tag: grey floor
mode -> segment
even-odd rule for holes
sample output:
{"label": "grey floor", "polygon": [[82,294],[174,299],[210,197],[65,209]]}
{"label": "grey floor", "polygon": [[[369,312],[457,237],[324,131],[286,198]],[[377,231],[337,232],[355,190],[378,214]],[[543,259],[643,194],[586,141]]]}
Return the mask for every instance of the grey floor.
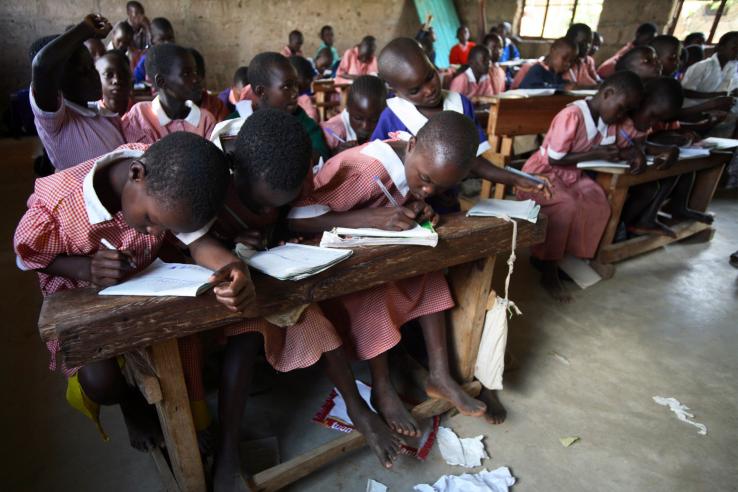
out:
{"label": "grey floor", "polygon": [[[511,322],[509,347],[518,368],[506,374],[502,398],[510,413],[506,423],[492,428],[478,419],[456,416],[443,422],[462,437],[483,434],[490,459],[483,464],[488,470],[507,465],[519,480],[513,491],[673,491],[738,490],[738,271],[727,264],[728,255],[738,248],[738,196],[724,194],[711,208],[717,215],[717,235],[707,244],[679,243],[618,265],[615,278],[575,293],[576,303],[564,306],[552,303],[539,287],[525,252],[521,252],[513,282],[512,297],[525,313]],[[162,488],[149,457],[129,449],[119,411],[104,410],[103,419],[112,441],[102,443],[93,426],[64,403],[64,378],[47,370],[48,357],[35,328],[40,300],[35,277],[15,270],[10,238],[31,186],[31,171],[26,159],[31,144],[0,141],[6,173],[0,185],[3,201],[2,224],[5,240],[0,248],[4,329],[0,331],[0,385],[3,393],[3,442],[0,458],[0,491],[158,491]],[[314,369],[278,376],[265,372],[258,387],[268,390],[255,397],[244,419],[244,438],[279,435],[281,457],[286,459],[338,435],[309,421],[330,389]],[[443,474],[461,474],[463,469],[446,465],[435,448],[425,463],[402,457],[392,471],[382,470],[368,450],[357,452],[289,488],[293,491],[364,491],[369,477],[388,485],[390,491],[409,491],[416,483],[432,483]],[[651,400],[653,395],[672,396],[688,406],[709,429],[706,437]],[[564,436],[579,436],[580,441],[565,449],[558,440]],[[355,366],[361,378],[365,369]],[[555,353],[570,361],[566,365]]]}

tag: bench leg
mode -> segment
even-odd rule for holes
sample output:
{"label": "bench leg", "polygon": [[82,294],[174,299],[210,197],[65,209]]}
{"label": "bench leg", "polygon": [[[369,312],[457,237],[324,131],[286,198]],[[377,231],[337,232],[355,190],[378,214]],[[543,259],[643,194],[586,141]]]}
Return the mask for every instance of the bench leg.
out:
{"label": "bench leg", "polygon": [[177,339],[170,339],[151,346],[151,358],[159,379],[162,399],[156,406],[171,463],[172,470],[180,490],[184,492],[206,492],[205,478],[193,421],[179,353]]}

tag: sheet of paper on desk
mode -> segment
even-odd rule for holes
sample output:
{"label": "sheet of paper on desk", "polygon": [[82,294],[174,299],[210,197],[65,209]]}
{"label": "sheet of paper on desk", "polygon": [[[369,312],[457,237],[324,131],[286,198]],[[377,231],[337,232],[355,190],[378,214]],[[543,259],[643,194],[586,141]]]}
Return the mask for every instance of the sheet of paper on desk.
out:
{"label": "sheet of paper on desk", "polygon": [[197,265],[176,263],[166,263],[157,258],[150,266],[124,282],[99,291],[98,295],[154,296],[173,296],[196,297],[207,290],[212,286],[206,282],[213,272]]}
{"label": "sheet of paper on desk", "polygon": [[576,89],[572,90],[566,90],[561,92],[566,95],[577,96],[593,96],[597,93],[597,89]]}
{"label": "sheet of paper on desk", "polygon": [[[626,161],[616,161],[616,162],[604,160],[590,160],[588,161],[582,161],[577,164],[577,168],[582,169],[623,169],[627,170],[630,169],[630,164]],[[648,166],[654,165],[654,156],[650,155],[646,157]]]}
{"label": "sheet of paper on desk", "polygon": [[701,141],[700,144],[707,148],[718,150],[722,150],[731,149],[738,147],[738,139],[734,139],[713,137],[709,137]]}
{"label": "sheet of paper on desk", "polygon": [[338,227],[324,232],[320,243],[320,247],[331,247],[348,248],[358,246],[387,245],[415,245],[435,247],[438,242],[438,234],[417,224],[414,228],[403,231],[392,231],[370,228],[361,228],[355,229]]}
{"label": "sheet of paper on desk", "polygon": [[536,223],[541,206],[532,200],[520,200],[485,199],[478,202],[467,212],[467,216],[492,217],[509,217],[515,219],[519,219],[526,220],[532,223]]}
{"label": "sheet of paper on desk", "polygon": [[300,280],[324,271],[351,256],[353,252],[349,250],[339,250],[300,244],[287,243],[287,244],[265,251],[258,252],[244,260],[250,266],[268,275],[281,280]]}
{"label": "sheet of paper on desk", "polygon": [[555,94],[556,89],[516,89],[503,92],[496,95],[496,97],[504,99],[505,98],[522,98],[537,97],[550,96]]}
{"label": "sheet of paper on desk", "polygon": [[711,155],[710,154],[710,149],[698,147],[680,147],[679,152],[679,159],[686,159],[697,158]]}

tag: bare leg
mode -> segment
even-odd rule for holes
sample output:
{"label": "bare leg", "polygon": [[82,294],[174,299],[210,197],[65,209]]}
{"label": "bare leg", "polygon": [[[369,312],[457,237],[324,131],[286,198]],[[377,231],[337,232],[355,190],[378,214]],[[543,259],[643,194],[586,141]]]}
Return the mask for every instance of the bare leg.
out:
{"label": "bare leg", "polygon": [[138,390],[128,385],[120,370],[115,358],[89,364],[81,368],[78,374],[79,382],[87,397],[100,405],[120,405],[127,428],[131,445],[135,449],[145,452],[163,444],[163,436],[154,407],[149,405]]}
{"label": "bare leg", "polygon": [[219,421],[219,428],[213,477],[213,488],[214,492],[235,491],[249,491],[246,481],[251,477],[245,477],[241,469],[239,448],[241,419],[244,411],[252,378],[255,359],[258,350],[262,343],[261,335],[257,333],[245,333],[228,338],[223,365],[218,405]]}
{"label": "bare leg", "polygon": [[658,213],[667,198],[672,192],[676,183],[679,178],[676,176],[657,181],[657,189],[650,202],[640,216],[635,219],[628,230],[636,234],[654,234],[672,237],[676,237],[676,232],[658,220]]}
{"label": "bare leg", "polygon": [[324,353],[322,358],[325,371],[346,402],[348,413],[357,430],[363,434],[370,447],[384,467],[391,468],[400,451],[402,439],[391,431],[381,418],[369,408],[361,397],[356,386],[354,375],[343,348],[342,346],[329,352]]}
{"label": "bare leg", "polygon": [[556,261],[548,260],[541,260],[542,272],[541,283],[545,290],[557,301],[566,304],[573,302],[573,298],[561,281],[559,277],[559,269]]}
{"label": "bare leg", "polygon": [[486,405],[482,402],[469,396],[453,378],[450,373],[449,368],[446,331],[445,312],[443,311],[423,316],[419,319],[423,332],[429,359],[429,368],[430,372],[425,392],[431,397],[446,400],[452,403],[462,414],[472,416],[482,416],[486,410]]}
{"label": "bare leg", "polygon": [[392,383],[389,371],[388,354],[385,352],[374,358],[369,360],[372,377],[372,393],[371,402],[390,428],[399,434],[413,437],[420,436],[420,427],[404,405]]}
{"label": "bare leg", "polygon": [[692,173],[681,175],[672,193],[672,213],[675,218],[685,219],[698,221],[707,224],[712,224],[714,220],[713,214],[699,212],[688,207],[689,200],[694,182],[696,178],[696,173]]}

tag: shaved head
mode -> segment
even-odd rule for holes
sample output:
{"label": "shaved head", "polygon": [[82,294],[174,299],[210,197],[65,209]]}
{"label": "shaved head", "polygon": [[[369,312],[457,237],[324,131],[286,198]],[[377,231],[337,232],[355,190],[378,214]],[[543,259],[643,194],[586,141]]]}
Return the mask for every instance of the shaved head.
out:
{"label": "shaved head", "polygon": [[450,163],[460,167],[466,167],[471,165],[472,160],[476,155],[479,144],[479,136],[474,122],[463,114],[452,111],[443,111],[431,117],[425,125],[417,133],[417,148],[428,155],[435,157],[436,162]]}
{"label": "shaved head", "polygon": [[398,38],[391,41],[381,52],[378,59],[379,74],[394,90],[398,96],[413,103],[417,107],[437,107],[442,103],[443,97],[440,78],[437,71],[426,55],[418,42],[410,38]]}
{"label": "shaved head", "polygon": [[379,73],[380,77],[392,84],[392,80],[406,71],[414,65],[422,64],[426,61],[430,63],[427,59],[426,55],[420,44],[416,40],[409,38],[396,38],[386,45],[379,55],[378,62]]}

